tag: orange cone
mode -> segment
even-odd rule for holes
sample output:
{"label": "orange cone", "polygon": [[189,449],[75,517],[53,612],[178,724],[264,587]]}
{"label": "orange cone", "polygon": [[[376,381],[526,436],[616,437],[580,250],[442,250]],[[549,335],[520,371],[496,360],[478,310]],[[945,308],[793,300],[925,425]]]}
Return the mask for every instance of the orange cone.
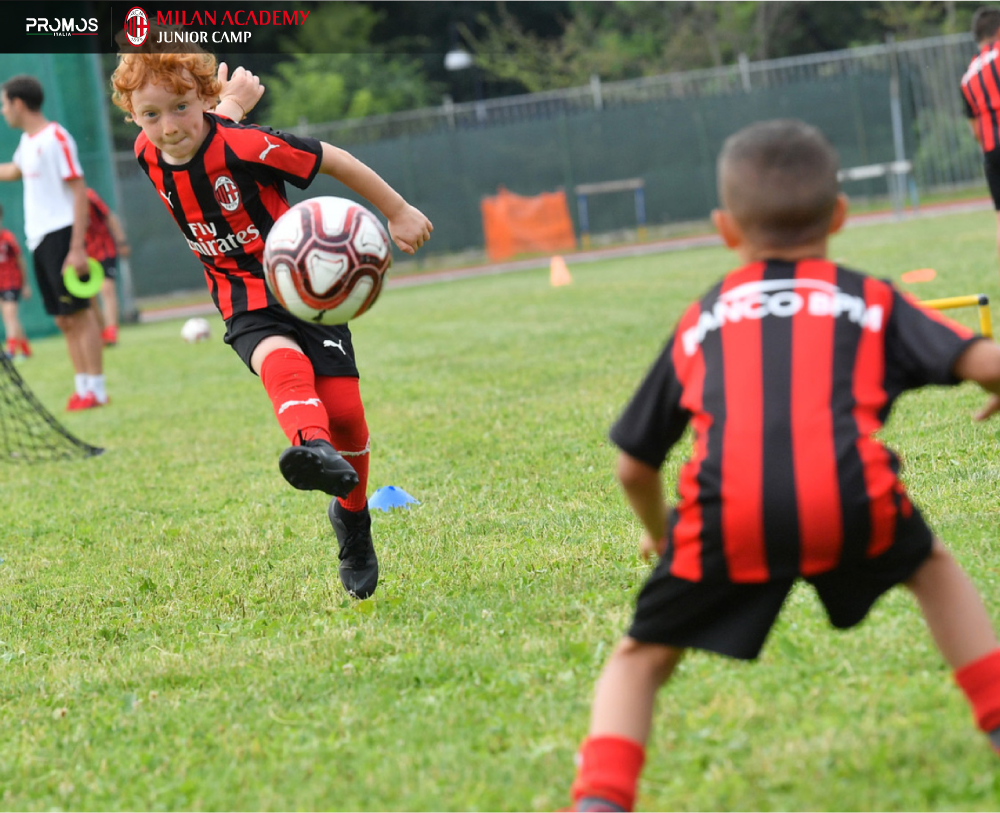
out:
{"label": "orange cone", "polygon": [[572,283],[572,277],[566,264],[563,258],[557,255],[552,257],[550,263],[550,283],[552,287],[556,287],[568,285]]}
{"label": "orange cone", "polygon": [[936,278],[936,270],[929,268],[923,268],[903,273],[901,276],[901,280],[906,283],[914,283],[931,281]]}

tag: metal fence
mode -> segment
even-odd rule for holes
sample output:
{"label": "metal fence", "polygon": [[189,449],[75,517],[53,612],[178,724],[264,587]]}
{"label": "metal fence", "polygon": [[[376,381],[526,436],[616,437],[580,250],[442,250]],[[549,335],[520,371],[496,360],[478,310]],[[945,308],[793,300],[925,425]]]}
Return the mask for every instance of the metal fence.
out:
{"label": "metal fence", "polygon": [[804,56],[754,62],[744,59],[733,65],[602,84],[595,76],[589,86],[461,104],[446,102],[438,107],[361,119],[304,124],[298,132],[345,146],[446,131],[492,127],[594,111],[613,110],[658,102],[744,95],[806,83],[826,83],[832,79],[875,74],[896,76],[895,102],[900,105],[901,131],[893,135],[902,138],[904,155],[895,155],[894,159],[914,158],[920,185],[927,187],[978,182],[982,166],[975,143],[970,139],[957,89],[959,80],[976,48],[968,33],[912,41],[884,44]]}
{"label": "metal fence", "polygon": [[[478,202],[502,185],[521,194],[636,177],[645,179],[649,225],[702,217],[715,205],[714,158],[725,137],[751,121],[782,116],[800,118],[820,126],[839,150],[843,167],[911,161],[915,188],[921,192],[983,183],[980,154],[965,119],[957,83],[976,50],[970,35],[962,34],[759,62],[743,59],[733,65],[618,82],[593,81],[585,87],[438,107],[356,120],[304,124],[295,131],[341,145],[368,163],[436,221],[432,251],[455,251],[483,246]],[[135,216],[148,234],[149,255],[133,265],[163,268],[167,256],[177,266],[183,241],[164,232],[177,229],[144,185],[131,153],[118,155],[117,167],[123,188],[135,202]],[[591,230],[597,232],[635,225],[631,199],[608,197],[591,211]],[[139,294],[178,286],[174,269],[166,276],[136,275]],[[847,191],[854,195],[886,195],[886,177],[847,182]],[[348,194],[342,189],[313,189],[308,194]],[[187,282],[200,280],[200,271],[190,271]]]}

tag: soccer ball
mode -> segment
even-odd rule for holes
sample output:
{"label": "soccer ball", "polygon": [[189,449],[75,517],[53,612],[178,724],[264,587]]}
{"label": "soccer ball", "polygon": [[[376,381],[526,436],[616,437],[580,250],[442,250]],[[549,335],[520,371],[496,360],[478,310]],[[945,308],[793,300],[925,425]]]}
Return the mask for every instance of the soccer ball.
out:
{"label": "soccer ball", "polygon": [[266,239],[263,257],[265,278],[271,292],[290,313],[307,322],[328,325],[345,323],[369,310],[380,294],[384,278],[392,259],[388,234],[378,219],[366,208],[352,201],[337,197],[318,197],[301,202],[292,207],[277,220]]}
{"label": "soccer ball", "polygon": [[194,343],[210,339],[210,326],[207,320],[198,317],[188,319],[182,327],[181,334],[182,339],[189,343]]}

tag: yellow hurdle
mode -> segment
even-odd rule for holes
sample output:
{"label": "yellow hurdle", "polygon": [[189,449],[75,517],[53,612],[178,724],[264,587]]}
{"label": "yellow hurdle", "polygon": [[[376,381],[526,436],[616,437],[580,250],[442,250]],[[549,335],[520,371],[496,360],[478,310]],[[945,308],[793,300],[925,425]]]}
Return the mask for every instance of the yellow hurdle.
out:
{"label": "yellow hurdle", "polygon": [[920,305],[937,310],[941,310],[965,307],[978,307],[981,335],[992,339],[992,325],[989,304],[989,297],[984,293],[970,295],[950,297],[921,301]]}

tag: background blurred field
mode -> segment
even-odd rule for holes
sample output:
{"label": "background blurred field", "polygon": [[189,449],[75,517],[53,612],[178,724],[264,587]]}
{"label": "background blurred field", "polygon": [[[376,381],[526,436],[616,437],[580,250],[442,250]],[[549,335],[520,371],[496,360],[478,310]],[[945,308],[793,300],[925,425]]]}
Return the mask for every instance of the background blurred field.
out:
{"label": "background blurred field", "polygon": [[[603,660],[628,622],[633,598],[649,569],[637,557],[638,528],[617,488],[606,431],[687,304],[735,263],[721,248],[573,266],[574,284],[554,290],[540,271],[390,291],[354,328],[373,443],[371,486],[403,486],[423,503],[409,512],[376,515],[374,526],[384,577],[374,599],[353,603],[341,591],[323,497],[287,488],[275,465],[284,442],[262,387],[222,342],[220,322],[209,345],[184,345],[176,322],[128,327],[105,360],[113,404],[107,409],[58,417],[81,438],[108,447],[104,456],[84,462],[4,467],[0,492],[9,521],[0,543],[0,800],[3,809],[288,809],[497,810],[552,809],[566,804],[575,749],[586,730],[592,686]],[[758,665],[695,654],[661,698],[639,803],[643,809],[994,810],[1000,791],[996,763],[923,627],[913,601],[901,591],[886,598],[861,628],[847,635],[830,630],[812,594],[795,591]],[[971,385],[904,396],[886,437],[902,455],[911,493],[978,585],[999,620],[1000,559],[997,543],[998,424],[976,425],[969,418],[984,396]],[[837,261],[892,279],[913,268],[935,267],[938,279],[911,289],[923,298],[998,290],[994,215],[983,212],[851,229],[831,244]],[[70,372],[62,342],[47,338],[21,371],[44,403],[60,409]],[[667,467],[670,487],[684,450],[676,450]],[[973,310],[952,314],[974,326]]]}

